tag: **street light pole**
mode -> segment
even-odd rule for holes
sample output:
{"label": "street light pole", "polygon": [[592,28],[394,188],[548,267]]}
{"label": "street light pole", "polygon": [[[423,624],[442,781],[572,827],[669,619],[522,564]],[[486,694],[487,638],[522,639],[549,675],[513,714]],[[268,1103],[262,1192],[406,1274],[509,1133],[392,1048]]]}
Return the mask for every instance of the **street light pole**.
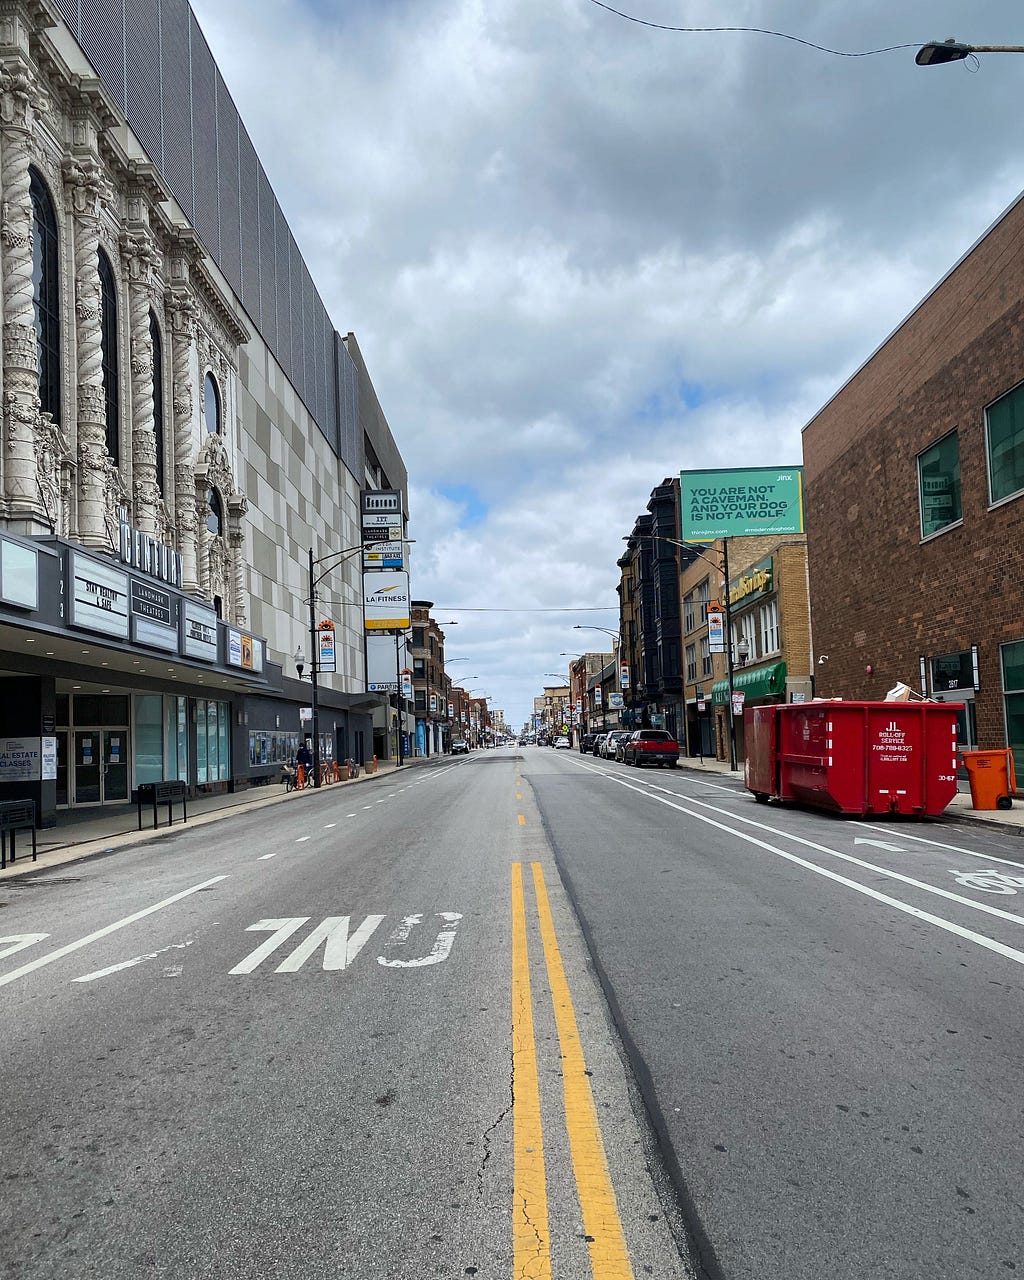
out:
{"label": "street light pole", "polygon": [[314,560],[312,547],[309,547],[309,587],[310,666],[312,727],[313,743],[313,787],[320,787],[321,775],[318,700],[318,685],[317,678],[319,657],[316,631],[315,612],[316,599],[314,577]]}

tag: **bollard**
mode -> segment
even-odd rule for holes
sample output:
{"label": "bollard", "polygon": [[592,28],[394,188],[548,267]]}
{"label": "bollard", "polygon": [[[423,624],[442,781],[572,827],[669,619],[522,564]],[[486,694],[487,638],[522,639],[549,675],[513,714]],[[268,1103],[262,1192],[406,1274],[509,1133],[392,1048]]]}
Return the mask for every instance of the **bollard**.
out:
{"label": "bollard", "polygon": [[298,790],[304,789],[306,784],[306,776],[304,767],[301,763],[297,765],[296,781],[295,786],[297,791]]}
{"label": "bollard", "polygon": [[376,755],[374,754],[370,765],[367,771],[375,774],[377,771],[378,763]]}

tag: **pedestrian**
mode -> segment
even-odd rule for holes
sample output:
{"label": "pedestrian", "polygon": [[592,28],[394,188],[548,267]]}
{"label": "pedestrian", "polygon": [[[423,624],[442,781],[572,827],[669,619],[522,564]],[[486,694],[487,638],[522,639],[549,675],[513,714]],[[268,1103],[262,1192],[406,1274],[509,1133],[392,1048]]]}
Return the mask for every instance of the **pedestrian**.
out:
{"label": "pedestrian", "polygon": [[308,739],[304,739],[298,749],[296,755],[296,764],[302,768],[302,775],[303,785],[307,785],[311,778],[311,773],[313,761]]}

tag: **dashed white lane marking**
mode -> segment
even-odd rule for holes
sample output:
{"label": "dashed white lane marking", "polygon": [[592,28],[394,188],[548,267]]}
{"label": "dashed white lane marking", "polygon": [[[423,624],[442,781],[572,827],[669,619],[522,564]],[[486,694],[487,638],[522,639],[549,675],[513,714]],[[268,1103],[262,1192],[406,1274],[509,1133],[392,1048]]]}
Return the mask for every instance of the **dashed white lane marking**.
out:
{"label": "dashed white lane marking", "polygon": [[5,974],[0,977],[0,986],[6,985],[27,974],[51,963],[160,910],[229,878],[227,875],[219,875],[114,922],[86,936],[53,951]]}
{"label": "dashed white lane marking", "polygon": [[350,813],[346,815],[346,816],[350,818],[357,816],[357,814],[355,813]]}
{"label": "dashed white lane marking", "polygon": [[261,855],[258,860],[266,860],[276,857],[276,852],[273,853],[269,853],[265,855]]}
{"label": "dashed white lane marking", "polygon": [[307,841],[312,837],[304,836],[297,838],[296,842],[299,843]]}
{"label": "dashed white lane marking", "polygon": [[335,823],[325,824],[325,829],[330,829],[335,828],[337,824]]}
{"label": "dashed white lane marking", "polygon": [[365,811],[370,809],[374,806],[368,805],[366,806],[362,806],[362,809]]}

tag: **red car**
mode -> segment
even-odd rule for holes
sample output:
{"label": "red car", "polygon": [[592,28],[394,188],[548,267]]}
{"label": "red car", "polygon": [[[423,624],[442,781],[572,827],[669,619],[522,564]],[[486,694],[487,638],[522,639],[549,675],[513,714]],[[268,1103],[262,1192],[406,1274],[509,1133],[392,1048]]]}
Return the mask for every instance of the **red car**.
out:
{"label": "red car", "polygon": [[680,752],[678,742],[665,730],[641,729],[633,732],[623,745],[623,758],[625,764],[637,767],[647,764],[666,765],[671,768],[676,767]]}

